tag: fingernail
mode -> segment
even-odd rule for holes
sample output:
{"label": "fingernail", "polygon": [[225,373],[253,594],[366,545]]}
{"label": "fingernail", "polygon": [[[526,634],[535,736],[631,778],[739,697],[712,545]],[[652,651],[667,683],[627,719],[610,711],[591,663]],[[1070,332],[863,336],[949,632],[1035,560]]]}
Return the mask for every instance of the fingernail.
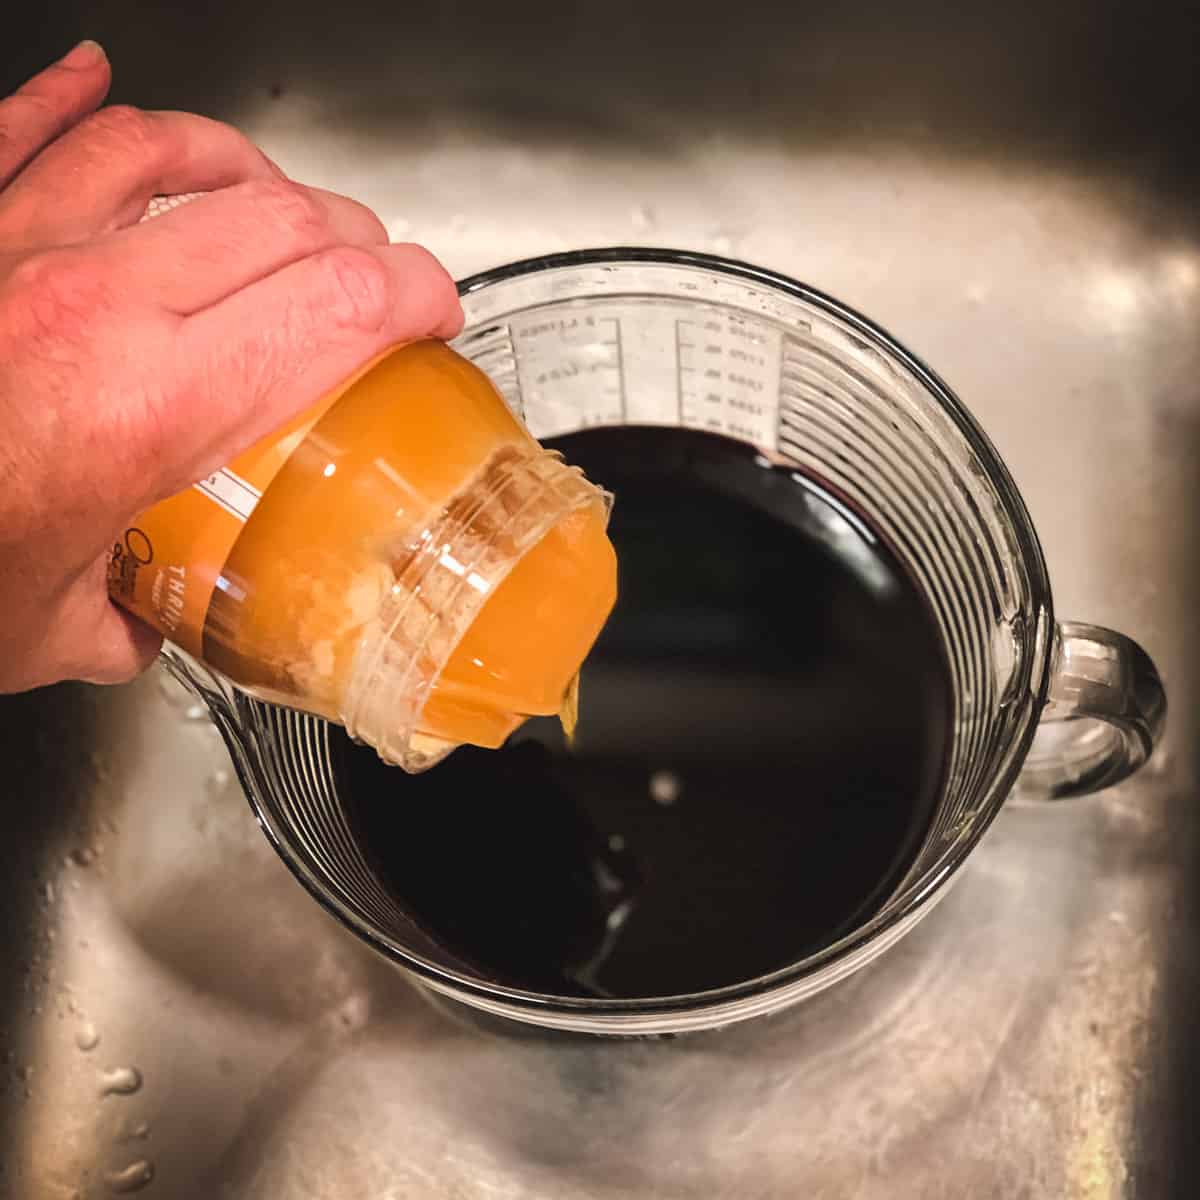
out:
{"label": "fingernail", "polygon": [[60,60],[59,65],[70,69],[79,70],[91,68],[107,60],[107,56],[102,46],[94,40],[88,39],[82,41]]}

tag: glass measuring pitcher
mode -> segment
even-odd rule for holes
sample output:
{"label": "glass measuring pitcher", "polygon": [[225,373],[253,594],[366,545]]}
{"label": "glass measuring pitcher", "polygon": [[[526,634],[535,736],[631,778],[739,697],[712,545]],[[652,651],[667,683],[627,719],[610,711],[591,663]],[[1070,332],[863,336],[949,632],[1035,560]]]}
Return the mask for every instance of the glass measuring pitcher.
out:
{"label": "glass measuring pitcher", "polygon": [[847,521],[861,514],[894,549],[934,619],[945,655],[954,703],[946,768],[934,815],[910,869],[880,907],[831,944],[771,974],[709,991],[632,1000],[548,995],[506,986],[451,959],[377,880],[352,832],[333,767],[328,726],[316,718],[249,699],[173,651],[168,661],[207,702],[228,744],[259,821],[285,862],[318,900],[361,938],[441,992],[496,1014],[553,1027],[605,1033],[658,1033],[720,1025],[770,1011],[813,994],[874,959],[929,911],[1015,787],[1029,796],[1060,797],[1097,790],[1123,779],[1146,760],[1162,727],[1166,697],[1146,653],[1122,635],[1092,626],[1056,622],[1042,553],[1023,502],[991,443],[944,384],[884,332],[836,302],[794,281],[745,264],[671,251],[615,249],[564,254],[516,264],[468,279],[461,287],[468,322],[455,347],[485,371],[539,439],[606,424],[676,426],[715,434],[751,445],[765,469],[801,472],[844,500]]}

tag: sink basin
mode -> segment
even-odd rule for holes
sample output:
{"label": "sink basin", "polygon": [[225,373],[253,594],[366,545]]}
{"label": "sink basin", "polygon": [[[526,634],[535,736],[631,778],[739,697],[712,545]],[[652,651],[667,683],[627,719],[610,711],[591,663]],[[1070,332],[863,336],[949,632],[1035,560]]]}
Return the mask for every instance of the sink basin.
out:
{"label": "sink basin", "polygon": [[898,947],[851,981],[771,1020],[669,1041],[595,1041],[490,1023],[427,995],[337,927],[295,883],[254,825],[217,734],[190,697],[157,671],[119,690],[67,685],[0,701],[5,764],[0,965],[0,1196],[53,1200],[137,1191],[169,1200],[632,1198],[1194,1197],[1200,1181],[1192,1080],[1200,1070],[1197,773],[1200,541],[1200,198],[1195,16],[1182,3],[1139,16],[1114,3],[945,6],[712,5],[613,0],[602,6],[447,2],[414,10],[369,3],[208,5],[204,17],[103,0],[56,6],[55,22],[12,40],[2,74],[12,84],[86,33],[105,41],[116,64],[118,100],[195,109],[238,123],[296,178],[351,193],[375,207],[395,238],[424,241],[459,275],[528,255],[600,243],[669,245],[744,258],[809,281],[878,320],[942,374],[981,420],[1012,469],[1044,541],[1060,615],[1118,627],[1140,640],[1161,667],[1173,705],[1164,745],[1137,779],[1083,802],[1008,806],[945,903]]}

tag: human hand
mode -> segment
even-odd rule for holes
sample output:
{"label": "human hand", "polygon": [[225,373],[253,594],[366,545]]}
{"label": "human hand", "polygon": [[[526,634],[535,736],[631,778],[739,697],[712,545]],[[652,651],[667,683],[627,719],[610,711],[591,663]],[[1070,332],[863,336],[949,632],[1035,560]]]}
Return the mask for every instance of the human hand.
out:
{"label": "human hand", "polygon": [[[0,692],[22,690],[68,677],[114,683],[148,666],[159,646],[158,635],[109,600],[105,581],[106,553],[134,514],[202,478],[327,393],[362,364],[395,343],[457,333],[462,318],[453,282],[432,256],[415,245],[392,245],[375,214],[347,198],[292,183],[252,143],[231,127],[192,114],[100,106],[110,85],[110,66],[99,47],[85,42],[0,104],[0,614]],[[155,194],[208,193],[147,223],[138,222]]]}

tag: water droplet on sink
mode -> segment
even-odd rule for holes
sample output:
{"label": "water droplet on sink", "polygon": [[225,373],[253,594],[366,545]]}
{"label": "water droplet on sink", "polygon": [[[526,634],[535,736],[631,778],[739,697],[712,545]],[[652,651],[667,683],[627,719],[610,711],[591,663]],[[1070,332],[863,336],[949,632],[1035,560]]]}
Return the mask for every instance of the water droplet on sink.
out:
{"label": "water droplet on sink", "polygon": [[97,857],[96,850],[90,846],[76,848],[67,856],[72,864],[85,868],[91,865]]}
{"label": "water droplet on sink", "polygon": [[221,795],[228,787],[232,778],[232,774],[227,768],[218,768],[207,778],[207,788],[212,795]]}
{"label": "water droplet on sink", "polygon": [[135,1067],[117,1067],[101,1073],[100,1078],[100,1095],[130,1095],[135,1093],[141,1088],[143,1080],[140,1071]]}
{"label": "water droplet on sink", "polygon": [[99,1045],[100,1037],[94,1025],[87,1021],[75,1033],[75,1044],[80,1051],[89,1052],[93,1050]]}
{"label": "water droplet on sink", "polygon": [[106,754],[99,750],[95,750],[88,756],[95,776],[98,781],[103,782],[107,781],[110,776],[110,771]]}
{"label": "water droplet on sink", "polygon": [[147,1121],[142,1120],[131,1125],[125,1124],[115,1136],[115,1141],[119,1143],[125,1143],[133,1141],[145,1141],[150,1134],[150,1126]]}
{"label": "water droplet on sink", "polygon": [[669,806],[676,803],[682,791],[682,784],[678,775],[669,771],[656,771],[650,776],[649,785],[650,797],[661,806]]}
{"label": "water droplet on sink", "polygon": [[370,1008],[368,997],[360,992],[347,997],[336,1011],[337,1020],[342,1030],[357,1031],[363,1028],[368,1020]]}
{"label": "water droplet on sink", "polygon": [[154,1166],[149,1160],[142,1159],[134,1161],[124,1168],[107,1172],[105,1176],[105,1182],[111,1191],[118,1194],[127,1194],[137,1192],[149,1184],[154,1179]]}
{"label": "water droplet on sink", "polygon": [[630,212],[630,222],[634,229],[640,232],[648,232],[654,228],[655,222],[654,212],[648,207],[640,204],[634,206]]}

